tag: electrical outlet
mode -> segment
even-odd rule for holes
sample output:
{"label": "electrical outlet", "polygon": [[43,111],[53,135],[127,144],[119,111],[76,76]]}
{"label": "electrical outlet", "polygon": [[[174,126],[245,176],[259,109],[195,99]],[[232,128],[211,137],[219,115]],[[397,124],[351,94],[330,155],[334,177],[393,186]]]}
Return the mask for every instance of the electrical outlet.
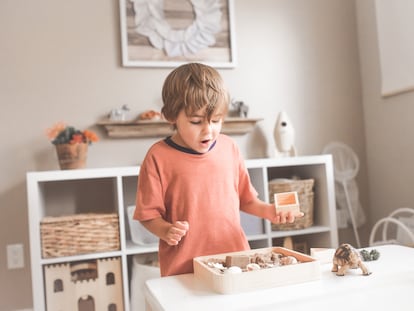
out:
{"label": "electrical outlet", "polygon": [[8,269],[15,269],[24,268],[24,255],[23,244],[9,244],[11,245],[7,245],[7,259]]}

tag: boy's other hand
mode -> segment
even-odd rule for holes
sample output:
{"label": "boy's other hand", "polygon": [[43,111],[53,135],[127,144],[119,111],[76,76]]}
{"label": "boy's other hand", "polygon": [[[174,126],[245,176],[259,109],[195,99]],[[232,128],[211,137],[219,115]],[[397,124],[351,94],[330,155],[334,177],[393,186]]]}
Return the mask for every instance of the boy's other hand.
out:
{"label": "boy's other hand", "polygon": [[189,223],[186,221],[176,221],[175,223],[171,225],[167,233],[166,239],[165,241],[170,245],[178,245],[178,244],[184,236],[185,236],[189,229]]}

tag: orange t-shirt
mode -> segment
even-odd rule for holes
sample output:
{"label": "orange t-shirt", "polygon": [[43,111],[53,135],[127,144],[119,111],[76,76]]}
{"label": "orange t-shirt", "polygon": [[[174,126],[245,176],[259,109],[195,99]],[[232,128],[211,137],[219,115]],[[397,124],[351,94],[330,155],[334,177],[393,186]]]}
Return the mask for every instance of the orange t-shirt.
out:
{"label": "orange t-shirt", "polygon": [[202,154],[191,154],[177,149],[167,144],[164,140],[156,143],[150,148],[141,166],[138,181],[136,204],[134,219],[143,221],[161,217],[171,223],[178,221],[189,221],[189,230],[177,246],[170,246],[160,239],[159,250],[160,267],[162,276],[174,275],[193,272],[193,257],[236,251],[249,250],[249,245],[240,223],[240,204],[248,202],[256,197],[257,193],[251,184],[249,176],[238,148],[231,138],[221,134],[218,138],[215,145],[209,152]]}

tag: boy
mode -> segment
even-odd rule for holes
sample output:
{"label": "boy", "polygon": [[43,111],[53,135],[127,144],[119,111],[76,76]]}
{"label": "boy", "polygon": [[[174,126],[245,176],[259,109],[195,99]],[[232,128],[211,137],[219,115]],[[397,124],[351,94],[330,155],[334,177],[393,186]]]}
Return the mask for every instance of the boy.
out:
{"label": "boy", "polygon": [[223,121],[228,109],[229,96],[221,77],[217,71],[209,66],[197,63],[189,63],[176,68],[166,78],[162,91],[163,106],[162,115],[176,129],[172,136],[156,143],[150,148],[141,166],[138,182],[135,217],[150,231],[160,238],[159,255],[161,275],[166,276],[193,272],[193,257],[229,252],[248,250],[249,245],[240,223],[240,210],[269,220],[275,223],[293,222],[296,217],[303,217],[302,213],[276,213],[274,205],[265,203],[257,198],[257,192],[253,187],[238,148],[231,138],[220,133]]}

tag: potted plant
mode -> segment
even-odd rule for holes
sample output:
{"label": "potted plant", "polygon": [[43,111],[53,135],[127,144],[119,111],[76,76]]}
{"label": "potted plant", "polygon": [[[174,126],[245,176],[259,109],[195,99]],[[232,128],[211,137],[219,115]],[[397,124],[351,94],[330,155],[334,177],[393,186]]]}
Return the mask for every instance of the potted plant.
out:
{"label": "potted plant", "polygon": [[46,131],[47,136],[53,145],[55,145],[60,167],[62,169],[76,169],[85,167],[86,163],[88,147],[92,142],[97,142],[99,139],[97,135],[92,131],[88,130],[79,130],[62,122],[58,122]]}

